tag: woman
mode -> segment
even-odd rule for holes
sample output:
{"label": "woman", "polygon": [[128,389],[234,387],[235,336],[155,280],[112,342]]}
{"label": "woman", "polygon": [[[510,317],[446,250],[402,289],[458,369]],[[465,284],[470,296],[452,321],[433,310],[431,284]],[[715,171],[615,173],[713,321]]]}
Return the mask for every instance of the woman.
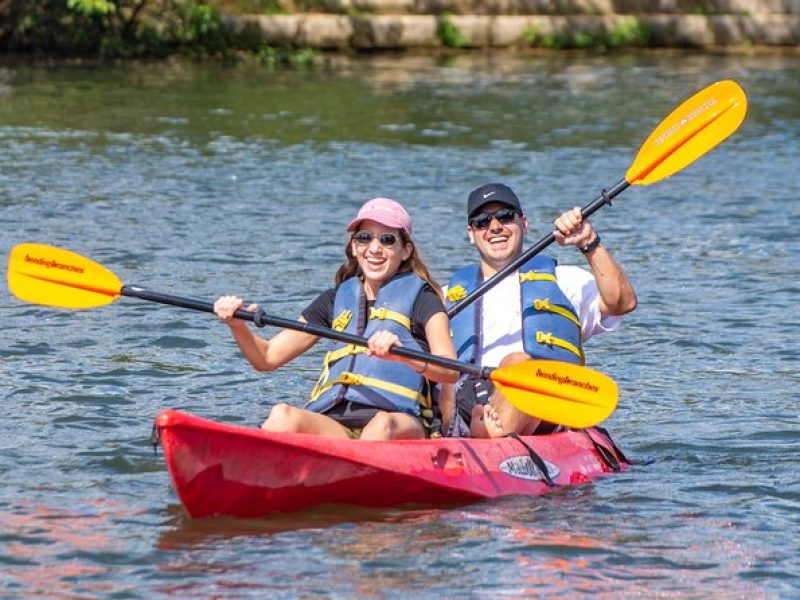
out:
{"label": "woman", "polygon": [[[390,353],[391,346],[403,346],[454,359],[455,354],[439,286],[432,280],[411,239],[411,219],[401,204],[386,198],[375,198],[364,204],[346,229],[350,234],[345,250],[346,260],[336,273],[334,287],[324,292],[301,313],[300,321],[368,337],[368,348],[334,342],[324,361],[322,373],[305,410],[281,402],[274,407],[262,428],[269,431],[308,433],[340,438],[381,439],[419,439],[430,435],[436,406],[431,381],[449,383],[456,382],[458,373],[423,361],[400,357]],[[316,336],[292,330],[282,330],[269,341],[255,335],[245,322],[231,317],[242,305],[242,298],[224,295],[215,302],[214,309],[220,320],[228,324],[241,351],[258,371],[270,371],[280,367],[309,349],[320,339]],[[254,312],[258,305],[252,304],[247,309]]]}

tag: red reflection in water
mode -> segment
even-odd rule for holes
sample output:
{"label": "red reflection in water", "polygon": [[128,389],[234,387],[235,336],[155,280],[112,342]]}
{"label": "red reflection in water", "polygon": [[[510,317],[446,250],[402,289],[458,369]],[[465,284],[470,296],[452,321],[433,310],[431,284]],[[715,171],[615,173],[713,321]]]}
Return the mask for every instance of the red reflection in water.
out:
{"label": "red reflection in water", "polygon": [[[620,593],[645,597],[670,595],[674,590],[708,590],[712,580],[717,594],[724,595],[735,593],[737,597],[760,598],[765,595],[757,584],[742,579],[739,574],[759,559],[754,550],[725,539],[708,539],[706,543],[688,546],[675,539],[641,540],[637,535],[630,545],[631,536],[624,524],[610,538],[607,531],[591,537],[581,532],[523,527],[504,520],[509,527],[509,537],[522,545],[516,560],[520,596],[531,597],[544,594],[589,593],[603,597],[619,597]],[[702,528],[712,531],[724,529],[725,524],[702,521]],[[548,558],[539,550],[550,548],[561,556]]]}
{"label": "red reflection in water", "polygon": [[134,511],[98,498],[90,503],[91,514],[85,514],[71,510],[23,501],[17,503],[17,508],[0,512],[0,530],[4,536],[24,539],[8,542],[5,546],[6,555],[17,560],[22,564],[0,566],[0,578],[18,584],[21,595],[40,594],[48,596],[71,595],[85,595],[89,593],[106,593],[115,591],[116,586],[108,581],[87,581],[88,577],[105,574],[114,568],[72,558],[67,560],[63,556],[75,552],[101,554],[119,549],[121,543],[105,533],[114,529],[112,519],[132,515]]}
{"label": "red reflection in water", "polygon": [[[516,597],[535,597],[576,594],[615,598],[632,595],[644,597],[672,597],[673,593],[684,594],[687,589],[708,590],[714,588],[716,596],[762,598],[765,594],[758,584],[742,578],[740,574],[757,562],[770,559],[755,549],[726,539],[725,532],[731,523],[708,520],[701,516],[684,516],[680,518],[698,520],[698,530],[713,532],[703,543],[688,544],[682,539],[673,539],[668,533],[658,539],[642,539],[638,530],[632,530],[630,524],[620,523],[618,529],[603,530],[554,528],[552,522],[532,523],[530,509],[509,502],[485,507],[474,507],[467,511],[450,513],[447,518],[462,522],[474,521],[475,528],[459,528],[459,538],[502,543],[504,554],[512,556],[515,564],[494,565],[488,568],[495,571],[487,580],[498,580],[504,595],[511,593]],[[467,569],[475,567],[474,557],[469,557]]]}

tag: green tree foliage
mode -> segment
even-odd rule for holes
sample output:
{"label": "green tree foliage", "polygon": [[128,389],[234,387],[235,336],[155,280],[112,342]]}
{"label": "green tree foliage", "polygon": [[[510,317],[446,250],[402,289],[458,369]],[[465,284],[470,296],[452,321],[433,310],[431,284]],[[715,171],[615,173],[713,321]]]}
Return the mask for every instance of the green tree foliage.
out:
{"label": "green tree foliage", "polygon": [[456,48],[465,47],[468,41],[466,37],[463,33],[453,21],[450,13],[446,12],[440,16],[437,29],[438,36],[445,47]]}
{"label": "green tree foliage", "polygon": [[527,27],[522,34],[522,38],[527,45],[536,46],[557,50],[564,49],[614,49],[632,47],[644,47],[649,44],[651,36],[650,29],[641,20],[634,16],[628,16],[616,22],[611,29],[604,31],[572,31],[567,28],[543,35],[536,27]]}
{"label": "green tree foliage", "polygon": [[176,51],[185,51],[209,54],[223,54],[236,51],[236,41],[224,25],[221,15],[212,6],[193,0],[0,0],[0,51],[66,56],[137,57],[158,57]]}

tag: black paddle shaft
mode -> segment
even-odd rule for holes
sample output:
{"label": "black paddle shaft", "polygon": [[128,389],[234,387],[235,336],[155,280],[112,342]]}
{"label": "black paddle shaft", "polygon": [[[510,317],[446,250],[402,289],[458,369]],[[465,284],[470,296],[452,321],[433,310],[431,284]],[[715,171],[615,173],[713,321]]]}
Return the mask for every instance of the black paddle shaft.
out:
{"label": "black paddle shaft", "polygon": [[[555,241],[555,234],[551,231],[513,261],[486,280],[462,300],[450,307],[447,317],[452,318],[496,285],[504,278],[516,270],[523,264],[541,252]],[[581,209],[582,217],[587,218],[605,205],[611,205],[611,200],[630,186],[629,182],[624,178],[608,190],[603,190],[597,198]]]}
{"label": "black paddle shaft", "polygon": [[[239,309],[232,315],[236,318],[253,322],[257,327],[272,326],[289,329],[358,346],[367,347],[367,339],[362,337],[299,321],[269,315],[259,308],[254,312]],[[203,312],[214,313],[213,303],[151,291],[138,286],[124,285],[120,290],[120,295]],[[403,347],[396,346],[389,349],[392,354],[440,366],[489,380],[493,369],[489,367],[482,368],[478,366]]]}

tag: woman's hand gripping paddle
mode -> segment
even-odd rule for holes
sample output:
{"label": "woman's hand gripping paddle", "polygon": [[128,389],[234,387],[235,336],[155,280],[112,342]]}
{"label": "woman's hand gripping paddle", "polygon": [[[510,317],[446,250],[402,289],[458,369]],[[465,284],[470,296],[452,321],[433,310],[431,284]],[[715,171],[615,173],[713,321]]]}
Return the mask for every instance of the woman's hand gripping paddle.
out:
{"label": "woman's hand gripping paddle", "polygon": [[[491,380],[513,405],[523,412],[547,421],[575,428],[589,427],[606,419],[616,407],[619,393],[615,382],[603,374],[581,366],[551,361],[529,361],[497,369],[485,368],[402,347],[393,347],[392,353]],[[126,285],[110,270],[78,254],[51,246],[27,243],[15,246],[10,253],[7,275],[9,289],[17,298],[30,303],[72,309],[84,309],[105,305],[125,296],[214,314],[213,303],[148,291],[140,287]],[[252,321],[258,326],[268,325],[290,329],[359,346],[367,346],[366,338],[293,320],[267,315],[260,309],[255,312],[237,310],[235,318]]]}

